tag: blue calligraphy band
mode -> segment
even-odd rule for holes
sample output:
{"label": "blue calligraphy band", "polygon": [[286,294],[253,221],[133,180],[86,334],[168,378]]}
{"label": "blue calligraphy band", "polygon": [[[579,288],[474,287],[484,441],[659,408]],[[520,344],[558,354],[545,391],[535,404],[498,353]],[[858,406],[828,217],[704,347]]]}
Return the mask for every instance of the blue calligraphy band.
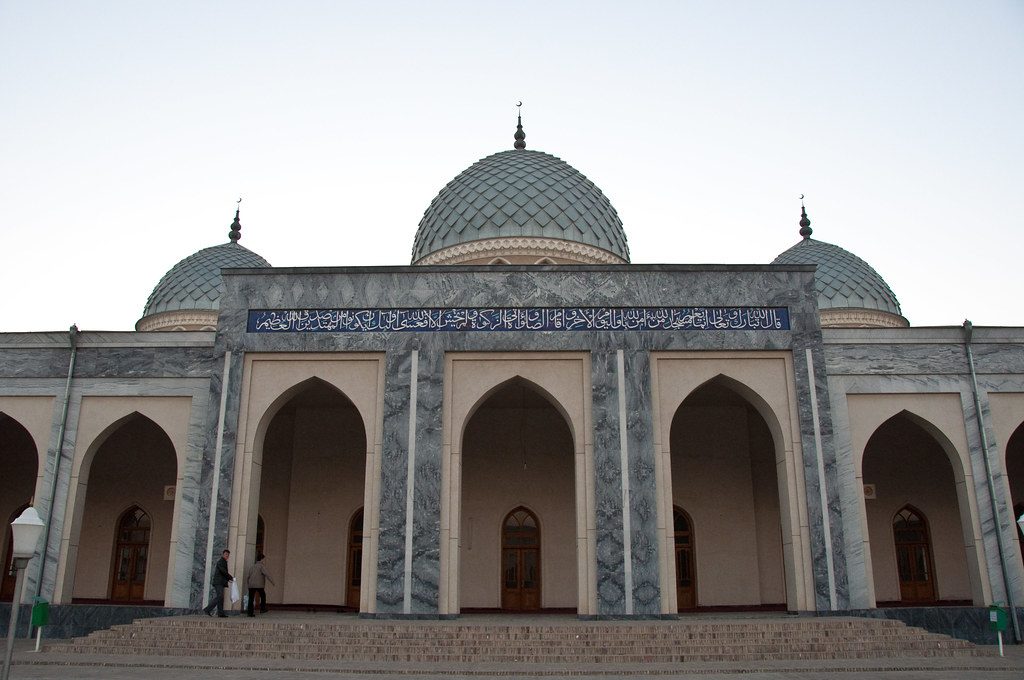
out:
{"label": "blue calligraphy band", "polygon": [[664,331],[687,330],[790,330],[788,307],[542,307],[538,308],[444,308],[249,310],[247,331],[251,333],[295,333],[318,332],[341,333],[387,332],[493,331]]}

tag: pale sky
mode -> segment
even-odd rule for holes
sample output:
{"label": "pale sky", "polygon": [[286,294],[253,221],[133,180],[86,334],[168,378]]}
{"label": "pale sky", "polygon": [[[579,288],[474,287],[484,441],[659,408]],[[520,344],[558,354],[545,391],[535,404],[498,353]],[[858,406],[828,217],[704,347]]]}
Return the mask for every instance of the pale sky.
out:
{"label": "pale sky", "polygon": [[243,244],[277,266],[406,265],[422,212],[445,183],[480,158],[512,147],[517,103],[521,99],[527,147],[557,155],[589,177],[609,198],[623,220],[634,263],[765,264],[798,240],[799,194],[804,194],[815,238],[839,245],[865,259],[890,283],[912,325],[1024,325],[1021,274],[1024,233],[1024,1],[951,2],[560,2],[124,1],[6,0],[0,14],[0,330],[132,330],[154,285],[177,261],[202,248],[224,242],[240,195]]}

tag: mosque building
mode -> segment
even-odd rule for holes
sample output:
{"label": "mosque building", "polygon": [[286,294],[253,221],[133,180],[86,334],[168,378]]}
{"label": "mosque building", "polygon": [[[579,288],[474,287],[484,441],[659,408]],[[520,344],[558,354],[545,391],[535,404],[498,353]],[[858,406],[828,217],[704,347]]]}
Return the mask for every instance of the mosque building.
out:
{"label": "mosque building", "polygon": [[[134,331],[0,332],[0,516],[10,521],[31,503],[47,523],[44,540],[28,569],[24,601],[40,596],[52,603],[52,636],[74,635],[137,617],[185,613],[208,603],[211,571],[224,547],[236,576],[262,552],[275,583],[268,590],[271,606],[351,611],[365,617],[453,618],[475,612],[560,611],[586,618],[668,618],[708,611],[763,611],[891,617],[971,638],[984,635],[990,603],[1024,605],[1024,565],[1016,517],[1024,513],[1024,328],[910,327],[890,286],[868,263],[839,246],[815,239],[805,209],[799,220],[799,241],[765,265],[632,264],[623,223],[603,192],[574,167],[553,155],[528,149],[520,120],[513,149],[489,155],[455,176],[425,209],[407,266],[279,268],[242,246],[239,211],[225,243],[200,250],[175,265],[155,286]],[[5,568],[1,597],[10,602],[14,585]],[[9,529],[0,552],[11,560]]]}

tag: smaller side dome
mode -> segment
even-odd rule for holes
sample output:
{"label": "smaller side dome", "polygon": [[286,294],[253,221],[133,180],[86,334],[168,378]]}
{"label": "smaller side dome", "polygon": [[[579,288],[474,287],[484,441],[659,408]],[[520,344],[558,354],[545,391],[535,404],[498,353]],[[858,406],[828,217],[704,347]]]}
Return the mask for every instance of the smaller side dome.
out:
{"label": "smaller side dome", "polygon": [[884,279],[864,260],[839,246],[811,238],[810,221],[802,208],[801,229],[802,240],[776,257],[771,264],[817,264],[815,280],[822,327],[844,328],[871,327],[906,327],[910,324],[902,315],[898,300]]}
{"label": "smaller side dome", "polygon": [[229,233],[230,242],[202,249],[175,264],[161,279],[149,297],[142,317],[136,324],[136,331],[170,330],[215,330],[219,311],[219,300],[224,291],[224,283],[220,272],[222,268],[241,267],[271,267],[269,263],[259,255],[238,244],[241,227],[237,211]]}

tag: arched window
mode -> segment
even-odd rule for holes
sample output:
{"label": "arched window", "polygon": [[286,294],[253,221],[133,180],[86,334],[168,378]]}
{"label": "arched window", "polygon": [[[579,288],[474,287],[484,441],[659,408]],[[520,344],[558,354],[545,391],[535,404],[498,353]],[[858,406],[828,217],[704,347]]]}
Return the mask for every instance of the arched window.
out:
{"label": "arched window", "polygon": [[677,601],[678,610],[695,609],[697,605],[696,590],[694,539],[691,520],[686,512],[675,505],[673,514],[676,573]]}
{"label": "arched window", "polygon": [[133,506],[123,513],[118,523],[110,598],[115,601],[142,602],[145,598],[145,585],[151,525],[150,516],[137,506]]}
{"label": "arched window", "polygon": [[505,516],[502,528],[502,608],[508,610],[533,610],[540,609],[541,603],[540,592],[541,584],[540,541],[540,529],[536,516],[526,508],[518,507]]}
{"label": "arched window", "polygon": [[899,511],[893,518],[893,529],[901,602],[935,602],[934,576],[929,533],[926,519],[921,512],[909,505]]}
{"label": "arched window", "polygon": [[347,570],[346,606],[358,609],[360,605],[361,571],[361,567],[363,544],[363,511],[361,508],[352,518],[349,528],[349,536]]}

